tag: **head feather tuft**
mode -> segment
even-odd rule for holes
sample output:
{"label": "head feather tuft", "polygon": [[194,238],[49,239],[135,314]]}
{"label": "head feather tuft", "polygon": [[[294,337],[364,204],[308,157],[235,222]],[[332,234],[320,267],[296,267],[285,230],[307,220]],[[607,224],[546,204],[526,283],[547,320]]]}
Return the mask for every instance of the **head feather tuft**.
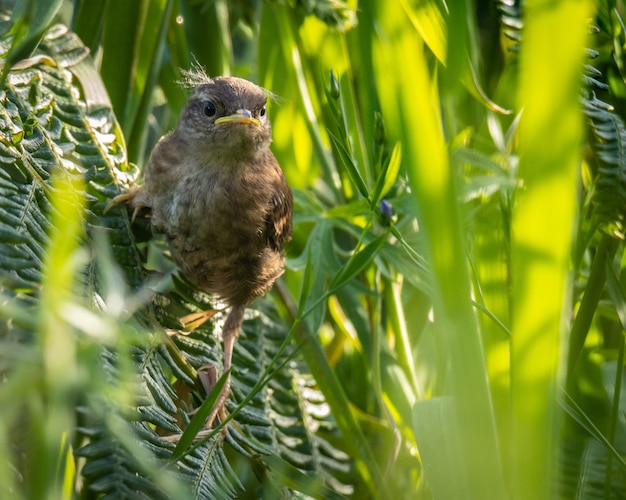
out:
{"label": "head feather tuft", "polygon": [[204,67],[194,58],[190,69],[188,70],[181,68],[180,70],[182,78],[176,82],[182,87],[188,89],[192,89],[205,84],[212,83],[212,79],[208,75]]}

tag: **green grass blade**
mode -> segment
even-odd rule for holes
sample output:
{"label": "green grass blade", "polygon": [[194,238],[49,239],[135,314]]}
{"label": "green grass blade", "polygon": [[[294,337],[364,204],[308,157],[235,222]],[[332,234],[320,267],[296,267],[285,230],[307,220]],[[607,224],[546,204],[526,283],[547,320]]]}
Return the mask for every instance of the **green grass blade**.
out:
{"label": "green grass blade", "polygon": [[395,144],[389,159],[384,165],[380,172],[374,188],[372,192],[372,202],[376,203],[387,194],[397,180],[397,177],[400,169],[402,154],[401,142]]}
{"label": "green grass blade", "polygon": [[326,353],[316,332],[306,331],[303,338],[302,352],[308,366],[331,408],[334,417],[341,432],[345,444],[354,458],[356,468],[368,487],[372,498],[388,499],[392,497],[387,484],[372,448],[372,444],[368,439],[356,417],[338,378],[329,363]]}
{"label": "green grass blade", "polygon": [[148,40],[142,39],[142,45],[146,47],[141,49],[140,53],[145,55],[142,59],[142,79],[140,83],[140,95],[135,96],[131,103],[132,129],[126,134],[129,161],[139,164],[144,157],[145,140],[149,129],[149,118],[153,102],[153,91],[157,83],[162,63],[162,54],[164,49],[166,37],[172,15],[174,0],[166,0],[161,4],[152,3],[147,17],[158,18],[160,15],[160,23],[155,23],[152,35]]}
{"label": "green grass blade", "polygon": [[607,449],[613,459],[617,461],[623,468],[626,468],[626,461],[620,453],[598,428],[584,411],[569,394],[565,392],[564,395],[564,399],[561,404],[562,407],[568,414],[572,418],[584,429]]}
{"label": "green grass blade", "polygon": [[34,51],[62,5],[64,0],[20,0],[13,10],[11,20],[13,24],[9,33],[14,36],[9,52],[5,55],[5,59],[0,80],[0,87],[4,87],[4,81],[12,66],[21,60],[29,57]]}
{"label": "green grass blade", "polygon": [[383,247],[388,236],[384,234],[375,239],[360,250],[353,254],[349,260],[333,278],[329,285],[329,294],[337,290],[355,277],[367,266]]}
{"label": "green grass blade", "polygon": [[521,47],[518,103],[523,112],[519,128],[520,158],[519,175],[524,186],[516,194],[512,225],[513,309],[511,356],[512,426],[512,491],[527,498],[537,499],[552,498],[552,483],[558,450],[559,411],[557,400],[557,382],[562,372],[559,366],[561,355],[560,341],[572,234],[576,212],[577,169],[580,162],[580,145],[582,137],[582,123],[578,100],[581,83],[582,61],[588,28],[589,5],[585,2],[532,0],[526,3],[524,39]]}
{"label": "green grass blade", "polygon": [[463,485],[461,481],[451,481],[450,476],[450,471],[460,469],[459,456],[456,452],[456,442],[459,438],[454,421],[454,405],[451,398],[439,397],[426,400],[418,401],[413,408],[413,427],[428,482],[433,498],[454,499],[463,497]]}
{"label": "green grass blade", "polygon": [[102,28],[104,21],[104,16],[108,0],[104,0],[101,2],[75,2],[76,6],[73,15],[73,28],[86,46],[94,53],[98,48],[99,41],[102,34]]}
{"label": "green grass blade", "polygon": [[65,463],[58,463],[67,452],[68,442],[75,438],[74,393],[79,375],[79,348],[75,332],[67,322],[68,306],[71,301],[77,274],[86,260],[86,253],[79,245],[84,231],[82,218],[85,201],[83,179],[76,177],[72,179],[59,172],[53,179],[54,192],[51,239],[45,258],[42,284],[41,305],[39,312],[39,339],[42,359],[41,374],[43,384],[41,398],[31,395],[27,401],[36,416],[32,424],[40,443],[46,443],[40,450],[31,449],[37,473],[36,477],[32,478],[33,488],[31,492],[34,498],[45,498],[54,491],[60,499],[64,489]]}
{"label": "green grass blade", "polygon": [[[443,133],[435,76],[429,72],[423,42],[403,12],[392,2],[387,2],[378,10],[385,35],[378,46],[378,66],[382,70],[377,75],[384,115],[393,128],[389,132],[402,141],[403,159],[419,209],[418,217],[432,271],[432,295],[435,331],[442,337],[450,362],[451,387],[453,406],[451,432],[459,435],[453,451],[459,460],[449,466],[447,473],[464,485],[460,489],[465,498],[505,498],[505,488],[480,335],[471,299],[470,283],[463,234],[457,201],[455,172],[449,162],[449,154]],[[404,68],[392,76],[381,68],[390,67]],[[475,453],[481,449],[481,459],[477,462]]]}
{"label": "green grass blade", "polygon": [[184,27],[189,51],[206,70],[209,76],[230,75],[233,60],[233,52],[227,3],[225,0],[216,0],[208,2],[204,2],[193,0],[179,0],[180,9],[184,22]]}
{"label": "green grass blade", "polygon": [[585,288],[578,310],[571,329],[568,349],[567,366],[567,378],[569,383],[574,380],[575,368],[583,348],[597,308],[604,291],[607,275],[607,264],[612,261],[619,247],[619,240],[607,234],[603,234],[594,256]]}
{"label": "green grass blade", "polygon": [[363,197],[369,200],[369,191],[365,182],[358,169],[345,146],[342,143],[336,136],[329,132],[330,138],[335,148],[339,154],[339,157],[349,176],[352,182],[357,188]]}
{"label": "green grass blade", "polygon": [[[129,2],[122,0],[108,0],[106,14],[104,18],[103,35],[101,47],[102,53],[102,60],[100,70],[116,115],[126,133],[131,132],[125,122],[127,107],[131,92],[132,75],[137,64],[137,26],[141,26],[141,10],[146,1]],[[115,16],[108,15],[115,11]]]}
{"label": "green grass blade", "polygon": [[208,396],[202,403],[190,421],[177,444],[170,459],[172,462],[176,462],[186,454],[199,432],[203,429],[206,420],[213,409],[216,401],[230,374],[230,370],[222,374]]}
{"label": "green grass blade", "polygon": [[413,25],[429,48],[442,64],[446,61],[447,48],[446,25],[443,13],[447,7],[439,2],[424,0],[417,1],[417,6],[412,8],[407,0],[400,0],[401,6]]}

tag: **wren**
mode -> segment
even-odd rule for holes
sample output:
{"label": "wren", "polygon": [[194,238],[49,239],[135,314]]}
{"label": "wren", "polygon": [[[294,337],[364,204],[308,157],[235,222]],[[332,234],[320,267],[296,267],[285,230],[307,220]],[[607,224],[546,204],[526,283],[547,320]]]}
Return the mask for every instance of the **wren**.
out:
{"label": "wren", "polygon": [[[164,233],[173,259],[181,274],[197,288],[215,295],[224,301],[230,309],[223,328],[224,372],[231,368],[233,349],[240,332],[246,307],[257,298],[265,294],[284,271],[283,245],[291,238],[293,198],[284,174],[270,148],[272,131],[266,108],[269,93],[249,81],[233,77],[209,77],[202,72],[193,74],[186,74],[194,87],[175,130],[162,137],[153,149],[144,173],[143,185],[132,189],[111,200],[109,206],[128,201],[135,214],[148,211],[154,232]],[[205,425],[210,428],[218,415],[223,416],[226,401],[230,392],[229,376]]]}

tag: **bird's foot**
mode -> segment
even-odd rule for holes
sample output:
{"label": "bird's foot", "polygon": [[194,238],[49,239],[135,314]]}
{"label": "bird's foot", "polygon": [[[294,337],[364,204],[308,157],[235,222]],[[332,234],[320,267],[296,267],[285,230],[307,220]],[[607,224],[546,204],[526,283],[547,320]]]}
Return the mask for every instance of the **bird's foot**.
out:
{"label": "bird's foot", "polygon": [[189,314],[179,318],[179,320],[183,327],[187,332],[191,332],[198,328],[210,319],[216,314],[223,311],[220,309],[212,309],[203,311]]}
{"label": "bird's foot", "polygon": [[[214,427],[220,423],[225,422],[228,416],[226,408],[226,404],[230,391],[230,378],[229,375],[205,421],[203,429],[194,436],[193,441],[196,442],[201,440],[213,433]],[[209,397],[211,393],[215,388],[219,377],[217,368],[213,365],[206,365],[198,369],[198,377],[205,394]],[[177,443],[180,441],[182,434],[174,434],[172,435],[161,436],[161,440],[171,443]],[[228,430],[225,424],[220,431],[223,439],[225,438]],[[199,408],[187,413],[190,417],[196,414]]]}
{"label": "bird's foot", "polygon": [[133,208],[132,221],[143,211],[150,208],[150,207],[141,202],[138,198],[142,191],[142,187],[135,187],[125,191],[108,202],[104,209],[104,213],[119,204],[124,203],[129,203]]}

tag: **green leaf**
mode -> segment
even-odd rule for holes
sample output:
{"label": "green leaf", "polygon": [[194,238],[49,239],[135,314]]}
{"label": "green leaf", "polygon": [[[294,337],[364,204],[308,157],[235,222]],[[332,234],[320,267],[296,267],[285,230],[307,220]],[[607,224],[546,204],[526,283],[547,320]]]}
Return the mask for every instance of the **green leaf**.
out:
{"label": "green leaf", "polygon": [[[309,250],[305,252],[306,260],[306,264],[304,270],[304,276],[303,274],[301,289],[299,297],[298,316],[301,316],[304,311],[308,301],[314,281],[313,276],[313,261],[314,263],[313,253],[311,250],[312,246],[308,246]],[[319,262],[316,259],[315,262]]]}
{"label": "green leaf", "polygon": [[[553,464],[558,451],[558,437],[561,433],[557,399],[559,378],[563,371],[560,366],[563,319],[563,297],[569,293],[567,287],[572,241],[571,235],[577,215],[576,198],[571,194],[577,189],[581,156],[580,146],[583,134],[579,101],[582,62],[589,29],[588,17],[590,5],[585,2],[564,2],[557,5],[540,0],[525,3],[524,40],[520,47],[520,79],[526,83],[518,87],[518,108],[524,110],[519,124],[519,177],[525,188],[516,192],[512,224],[511,258],[514,271],[512,298],[516,306],[513,310],[511,333],[511,403],[513,407],[511,425],[512,447],[516,450],[511,463],[512,487],[514,491],[525,491],[527,496],[538,499],[552,498]],[[550,64],[544,66],[536,64],[537,58],[544,57],[546,46],[550,46]],[[556,78],[560,81],[558,85],[542,85]]]}
{"label": "green leaf", "polygon": [[120,121],[125,132],[130,132],[130,124],[126,118],[129,102],[135,87],[132,81],[133,75],[139,63],[137,49],[140,43],[140,31],[136,27],[142,25],[141,13],[146,4],[146,0],[141,0],[134,2],[127,2],[123,0],[108,0],[106,13],[115,12],[115,16],[107,15],[103,16],[102,52],[101,73],[116,115]]}
{"label": "green leaf", "polygon": [[328,286],[328,294],[332,293],[340,288],[355,277],[368,266],[383,247],[387,239],[387,235],[383,234],[376,238],[364,247],[353,254],[347,262],[333,278]]}
{"label": "green leaf", "polygon": [[[418,206],[420,231],[423,235],[425,252],[431,269],[433,319],[432,328],[443,337],[450,369],[450,378],[445,383],[454,400],[453,406],[455,426],[458,431],[457,455],[461,458],[451,465],[451,474],[466,484],[462,488],[466,497],[504,497],[506,491],[496,427],[481,336],[471,301],[472,287],[467,267],[465,242],[466,234],[455,188],[462,182],[457,170],[450,165],[450,158],[441,110],[450,104],[440,96],[437,75],[426,55],[423,42],[404,13],[382,2],[378,10],[384,35],[374,45],[379,70],[375,76],[379,86],[382,112],[388,121],[390,136],[402,142],[402,160],[408,173],[412,193]],[[389,77],[386,67],[403,67],[394,79]],[[473,458],[477,446],[483,450],[480,466]],[[419,120],[414,116],[419,109]]]}
{"label": "green leaf", "polygon": [[139,51],[141,55],[133,83],[137,91],[130,99],[126,115],[130,124],[126,127],[129,161],[139,163],[144,157],[145,153],[144,149],[149,128],[149,117],[153,104],[153,92],[156,87],[161,68],[166,38],[172,16],[175,0],[163,0],[162,3],[152,1],[147,15],[147,19],[156,18],[161,18],[160,25],[154,26],[149,36],[145,33],[141,40]]}
{"label": "green leaf", "polygon": [[412,8],[409,4],[408,0],[401,0],[400,2],[403,9],[413,25],[430,49],[440,62],[445,64],[447,52],[447,39],[446,35],[447,29],[443,13],[446,9],[445,5],[438,1],[429,1],[423,0],[419,2],[417,8]]}
{"label": "green leaf", "polygon": [[401,143],[396,141],[389,160],[384,165],[380,172],[374,188],[372,192],[372,203],[376,204],[379,200],[385,196],[393,186],[397,179],[401,164],[402,152]]}
{"label": "green leaf", "polygon": [[233,62],[233,49],[230,28],[228,6],[226,0],[216,0],[209,2],[202,2],[195,0],[180,0],[180,10],[186,37],[188,51],[207,71],[210,76],[230,75]]}
{"label": "green leaf", "polygon": [[5,59],[0,80],[0,87],[4,87],[6,76],[13,65],[22,60],[29,58],[40,42],[45,32],[50,26],[56,14],[63,3],[63,0],[18,0],[12,13],[11,20],[13,24],[9,34],[13,36],[11,47]]}
{"label": "green leaf", "polygon": [[205,426],[207,418],[213,409],[216,401],[222,389],[228,380],[230,373],[230,369],[219,378],[209,394],[197,410],[185,429],[172,453],[170,461],[178,461],[186,453],[198,434]]}
{"label": "green leaf", "polygon": [[[11,446],[27,449],[23,472],[46,491],[55,491],[57,454],[31,453],[60,438],[44,434],[59,424],[71,426],[72,418],[46,420],[41,401],[60,401],[42,396],[38,356],[45,355],[55,374],[62,359],[41,335],[44,319],[60,312],[68,330],[62,330],[66,356],[76,353],[78,369],[67,369],[57,381],[73,380],[76,397],[63,399],[63,411],[79,399],[82,427],[69,429],[68,439],[86,443],[73,454],[86,460],[81,470],[83,489],[114,497],[133,495],[153,498],[187,496],[185,483],[201,498],[235,497],[243,487],[223,450],[221,435],[184,452],[176,449],[176,467],[165,467],[175,447],[160,436],[181,433],[174,415],[195,410],[187,394],[197,389],[197,370],[208,364],[217,365],[221,346],[212,321],[188,335],[177,334],[179,316],[209,307],[209,298],[177,277],[145,281],[145,256],[135,242],[141,237],[141,223],[133,231],[124,207],[103,214],[107,202],[120,192],[118,181],[132,183],[136,172],[128,166],[123,138],[104,87],[85,46],[69,30],[57,25],[46,34],[33,61],[8,73],[6,90],[0,94],[0,269],[3,277],[0,292],[0,362],[6,382],[0,385],[1,398],[15,402],[4,408],[0,422],[0,478],[12,477],[16,471]],[[249,309],[233,356],[232,393],[227,403],[229,408],[246,399],[246,404],[234,412],[228,439],[239,453],[249,456],[270,449],[303,473],[321,477],[329,490],[352,493],[352,477],[337,477],[350,468],[350,458],[332,442],[336,425],[320,392],[316,390],[302,362],[285,343],[285,328],[274,318],[259,311],[268,307],[264,300]],[[50,221],[62,213],[53,200],[58,190],[51,180],[52,171],[60,178],[80,178],[75,194],[87,204],[71,214],[80,232],[62,232]],[[32,446],[3,439],[22,415],[27,414]],[[55,284],[42,293],[43,262],[54,262]],[[70,288],[70,307],[55,311],[50,300],[61,300]],[[50,245],[74,234],[85,235],[71,241],[78,253],[68,252],[67,243]],[[183,435],[181,449],[195,434],[201,415]],[[58,257],[65,254],[95,256],[89,262]],[[316,288],[324,285],[324,273],[313,274]],[[325,237],[330,236],[330,220],[321,217],[321,207],[317,218],[326,222]],[[200,409],[203,414],[212,406],[210,400]],[[15,345],[29,353],[23,360]],[[26,386],[29,397],[17,398]],[[157,254],[164,248],[154,241]],[[280,352],[274,365],[269,362]],[[52,455],[56,464],[47,464]]]}
{"label": "green leaf", "polygon": [[346,170],[351,180],[363,197],[369,200],[369,194],[367,186],[354,162],[346,148],[339,139],[329,132],[329,136],[334,146],[338,152],[342,164]]}
{"label": "green leaf", "polygon": [[96,3],[90,2],[76,2],[73,20],[73,29],[81,39],[86,46],[94,53],[98,48],[99,42],[102,36],[102,32],[108,0],[104,0]]}
{"label": "green leaf", "polygon": [[609,451],[614,459],[624,468],[626,468],[626,461],[619,452],[597,427],[585,412],[580,407],[569,394],[565,393],[564,395],[564,399],[561,403],[561,407],[580,425],[591,435]]}
{"label": "green leaf", "polygon": [[450,480],[449,472],[452,467],[456,470],[463,470],[459,463],[459,458],[456,448],[459,437],[454,417],[453,400],[448,397],[439,397],[416,402],[412,413],[413,419],[412,423],[425,473],[433,498],[467,498],[466,493],[462,488],[463,483],[459,477],[454,481]]}

